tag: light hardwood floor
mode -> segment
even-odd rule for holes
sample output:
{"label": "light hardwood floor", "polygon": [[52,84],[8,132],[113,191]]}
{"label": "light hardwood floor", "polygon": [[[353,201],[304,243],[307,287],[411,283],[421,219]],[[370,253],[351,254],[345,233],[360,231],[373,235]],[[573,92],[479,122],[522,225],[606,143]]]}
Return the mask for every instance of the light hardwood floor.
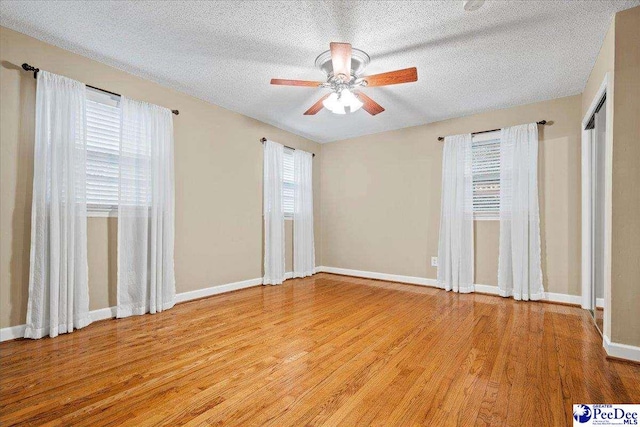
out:
{"label": "light hardwood floor", "polygon": [[572,425],[572,403],[640,403],[640,366],[606,359],[601,340],[586,311],[573,307],[543,303],[526,303],[484,295],[461,295],[430,288],[338,276],[321,273],[311,278],[286,281],[282,286],[257,287],[177,305],[165,313],[98,322],[84,329],[53,339],[9,341],[0,345],[0,424],[89,425],[238,425],[247,426],[360,425],[405,426],[474,425],[555,426]]}

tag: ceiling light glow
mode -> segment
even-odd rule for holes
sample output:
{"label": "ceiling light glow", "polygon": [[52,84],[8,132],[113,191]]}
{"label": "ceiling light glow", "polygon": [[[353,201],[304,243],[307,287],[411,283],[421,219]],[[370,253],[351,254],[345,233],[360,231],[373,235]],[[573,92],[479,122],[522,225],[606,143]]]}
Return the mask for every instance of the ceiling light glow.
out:
{"label": "ceiling light glow", "polygon": [[353,113],[362,107],[363,103],[350,91],[344,88],[339,95],[335,92],[329,95],[323,102],[323,106],[335,114],[346,114],[345,107],[349,107],[349,112]]}

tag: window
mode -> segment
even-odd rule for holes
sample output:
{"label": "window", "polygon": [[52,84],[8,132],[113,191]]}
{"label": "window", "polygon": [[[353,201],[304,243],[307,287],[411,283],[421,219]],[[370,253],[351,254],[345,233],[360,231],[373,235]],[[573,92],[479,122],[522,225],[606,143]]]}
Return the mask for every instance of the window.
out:
{"label": "window", "polygon": [[89,216],[108,216],[117,214],[119,178],[120,123],[119,98],[102,92],[87,88],[86,110],[87,132],[86,186],[87,200],[87,209]]}
{"label": "window", "polygon": [[500,194],[500,131],[493,132],[474,135],[472,141],[472,164],[473,186],[473,205],[474,219],[479,220],[499,220]]}
{"label": "window", "polygon": [[285,147],[283,158],[283,211],[286,219],[292,219],[294,210],[294,190],[295,186],[294,179],[294,150]]}

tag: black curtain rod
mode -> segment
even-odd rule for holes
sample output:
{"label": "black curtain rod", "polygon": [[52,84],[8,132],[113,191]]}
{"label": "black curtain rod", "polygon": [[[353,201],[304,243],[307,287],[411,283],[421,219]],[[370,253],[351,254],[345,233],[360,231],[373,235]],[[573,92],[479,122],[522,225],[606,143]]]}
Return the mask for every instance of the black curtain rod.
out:
{"label": "black curtain rod", "polygon": [[[268,140],[264,137],[260,139],[260,142],[263,144]],[[295,151],[296,149],[292,147],[287,146],[285,145],[284,147]],[[315,157],[315,153],[312,153],[312,156]]]}
{"label": "black curtain rod", "polygon": [[[473,132],[472,135],[474,135],[486,133],[493,132],[501,130],[502,129],[494,129],[490,130],[481,131],[477,132]],[[548,121],[544,120],[540,120],[542,121],[535,122],[539,125],[546,125]],[[438,141],[442,141],[446,138],[444,137],[438,137]]]}
{"label": "black curtain rod", "polygon": [[[33,71],[34,73],[34,78],[37,78],[37,73],[41,70],[26,63],[24,63],[23,65],[22,63],[22,68],[26,71]],[[88,87],[102,92],[116,96],[121,97],[121,95],[117,93],[106,90],[90,85],[86,84],[86,87]],[[173,114],[178,115],[180,111],[176,110],[171,110]]]}

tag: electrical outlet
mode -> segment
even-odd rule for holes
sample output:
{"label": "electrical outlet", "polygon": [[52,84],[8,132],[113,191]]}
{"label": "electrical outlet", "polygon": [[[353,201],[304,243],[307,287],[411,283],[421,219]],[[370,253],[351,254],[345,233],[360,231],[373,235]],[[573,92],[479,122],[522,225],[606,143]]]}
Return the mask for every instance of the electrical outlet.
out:
{"label": "electrical outlet", "polygon": [[433,267],[437,267],[438,265],[438,257],[431,257],[431,266]]}

